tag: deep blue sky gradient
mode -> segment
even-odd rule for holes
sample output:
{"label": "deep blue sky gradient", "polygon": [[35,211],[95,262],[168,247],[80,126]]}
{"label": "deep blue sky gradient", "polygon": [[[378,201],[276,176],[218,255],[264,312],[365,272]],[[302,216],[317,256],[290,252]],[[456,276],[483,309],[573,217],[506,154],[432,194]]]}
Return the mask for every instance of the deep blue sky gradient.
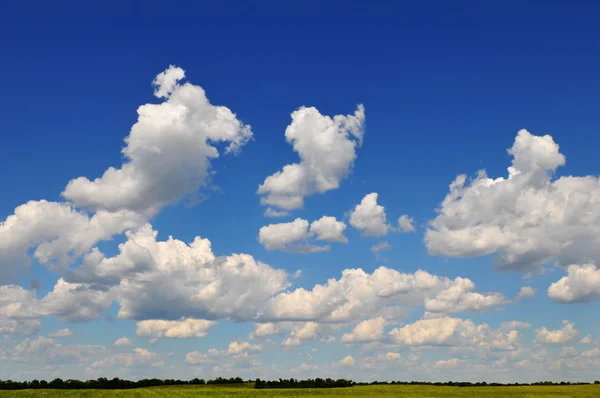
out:
{"label": "deep blue sky gradient", "polygon": [[[341,218],[368,193],[376,191],[391,220],[408,213],[417,220],[418,234],[389,236],[392,250],[386,253],[387,265],[408,272],[419,268],[450,277],[465,275],[475,280],[480,291],[496,290],[512,297],[522,284],[521,275],[493,273],[490,258],[459,260],[430,257],[422,243],[423,229],[458,173],[472,175],[484,167],[492,177],[505,176],[511,159],[507,152],[518,130],[524,127],[534,134],[552,134],[568,162],[557,174],[599,175],[600,119],[600,3],[589,1],[473,1],[369,2],[309,1],[202,2],[114,1],[4,1],[0,7],[0,115],[0,213],[2,219],[27,200],[57,200],[66,183],[76,176],[99,177],[108,166],[120,166],[123,141],[135,119],[138,105],[155,101],[150,83],[156,74],[173,64],[184,68],[188,80],[203,87],[212,103],[227,106],[252,127],[255,137],[237,157],[225,156],[214,162],[215,182],[223,192],[208,192],[208,198],[197,206],[171,205],[152,221],[162,240],[171,235],[188,243],[197,235],[211,239],[216,255],[244,251],[277,268],[305,271],[296,283],[307,288],[339,275],[344,268],[360,267],[370,272],[380,264],[369,250],[377,239],[359,239],[359,232],[348,229],[349,245],[336,245],[333,251],[306,256],[266,251],[256,240],[259,227],[275,221],[264,218],[256,190],[265,177],[298,158],[283,136],[292,111],[301,105],[314,106],[327,115],[352,113],[359,102],[366,106],[367,124],[364,146],[359,149],[353,173],[340,189],[307,198],[305,208],[293,214],[312,221],[326,214]],[[561,319],[584,320],[598,304],[590,304],[585,313],[576,306],[556,306],[548,313],[549,298],[542,294],[527,303],[510,309],[514,314],[558,329]],[[79,326],[102,342],[122,335],[122,329],[109,336],[93,335],[94,324],[106,324],[103,319]],[[44,291],[52,288],[52,274],[34,265],[33,273],[41,279]],[[560,276],[545,275],[532,282],[543,290]],[[473,315],[471,319],[497,323],[493,314]],[[238,336],[238,328],[218,325],[220,332]],[[213,347],[211,335],[194,349]],[[239,327],[239,338],[248,335],[247,325]],[[599,324],[586,323],[579,330],[592,329]]]}

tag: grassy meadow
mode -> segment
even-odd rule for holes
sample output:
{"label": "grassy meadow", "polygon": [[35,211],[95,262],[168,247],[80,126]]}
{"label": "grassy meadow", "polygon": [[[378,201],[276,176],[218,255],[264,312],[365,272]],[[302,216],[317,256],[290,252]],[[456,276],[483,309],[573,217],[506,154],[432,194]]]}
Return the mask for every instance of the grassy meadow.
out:
{"label": "grassy meadow", "polygon": [[360,386],[348,388],[314,389],[270,389],[255,390],[251,384],[241,386],[205,386],[155,387],[125,390],[36,390],[0,391],[0,397],[13,397],[17,398],[34,397],[54,397],[77,398],[81,397],[98,398],[120,397],[124,398],[179,397],[185,398],[190,397],[308,397],[416,397],[545,397],[576,397],[580,398],[595,397],[600,397],[600,385],[556,386],[480,387],[414,386],[402,385]]}

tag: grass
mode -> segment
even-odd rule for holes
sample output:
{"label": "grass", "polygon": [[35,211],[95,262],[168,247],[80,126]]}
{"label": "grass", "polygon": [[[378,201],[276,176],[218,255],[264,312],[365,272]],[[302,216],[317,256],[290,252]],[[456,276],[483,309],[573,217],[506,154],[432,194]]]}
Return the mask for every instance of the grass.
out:
{"label": "grass", "polygon": [[579,398],[594,397],[600,397],[600,385],[561,386],[483,387],[411,386],[407,385],[397,386],[386,385],[378,386],[360,386],[338,389],[273,389],[255,390],[251,384],[242,386],[192,386],[170,387],[156,387],[125,390],[36,390],[0,391],[0,397],[13,397],[17,398],[34,397],[54,397],[77,398],[81,397],[98,398],[120,397],[124,398],[197,397],[267,397],[414,397],[548,397],[575,397]]}

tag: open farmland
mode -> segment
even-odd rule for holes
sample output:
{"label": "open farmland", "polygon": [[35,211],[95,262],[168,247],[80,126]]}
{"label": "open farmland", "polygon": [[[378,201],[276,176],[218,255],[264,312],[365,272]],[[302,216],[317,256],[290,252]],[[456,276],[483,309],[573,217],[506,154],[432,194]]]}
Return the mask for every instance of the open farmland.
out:
{"label": "open farmland", "polygon": [[0,391],[0,397],[15,397],[19,398],[30,397],[61,397],[70,398],[87,397],[92,398],[109,397],[138,398],[163,397],[287,397],[378,397],[382,396],[413,397],[542,397],[600,397],[600,385],[552,386],[483,387],[414,386],[404,385],[357,386],[349,388],[315,389],[270,389],[255,390],[251,384],[242,386],[193,386],[171,387],[156,387],[125,390],[36,390]]}

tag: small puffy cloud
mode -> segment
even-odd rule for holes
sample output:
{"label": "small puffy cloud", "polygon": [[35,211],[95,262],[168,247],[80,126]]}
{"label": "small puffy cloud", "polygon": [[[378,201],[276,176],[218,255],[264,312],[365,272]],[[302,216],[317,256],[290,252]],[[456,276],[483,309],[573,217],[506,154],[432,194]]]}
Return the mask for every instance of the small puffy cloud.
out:
{"label": "small puffy cloud", "polygon": [[554,300],[562,303],[583,302],[588,301],[594,298],[600,297],[600,270],[594,264],[585,264],[583,265],[570,265],[567,269],[568,274],[550,286],[547,292],[549,297]]}
{"label": "small puffy cloud", "polygon": [[130,346],[133,344],[131,340],[128,338],[123,336],[123,337],[118,338],[113,344],[116,346],[120,347],[125,346]]}
{"label": "small puffy cloud", "polygon": [[286,128],[285,135],[287,142],[291,144],[300,157],[300,162],[286,165],[283,169],[266,178],[264,182],[258,189],[262,204],[285,210],[291,210],[303,207],[304,197],[316,194],[320,194],[339,187],[342,180],[348,176],[356,158],[356,148],[361,145],[364,132],[365,111],[363,106],[359,105],[354,115],[337,115],[332,118],[321,114],[315,107],[302,107],[292,113],[292,123]]}
{"label": "small puffy cloud", "polygon": [[398,222],[398,227],[401,232],[415,232],[414,221],[414,219],[407,216],[407,215],[403,215],[399,217]]}
{"label": "small puffy cloud", "polygon": [[350,355],[348,355],[337,363],[337,365],[347,367],[354,367],[356,364],[356,360]]}
{"label": "small puffy cloud", "polygon": [[283,323],[273,323],[255,323],[253,333],[252,331],[249,338],[256,339],[263,339],[281,333],[283,329]]}
{"label": "small puffy cloud", "polygon": [[197,351],[190,352],[186,356],[185,362],[190,365],[203,365],[209,363],[215,362],[218,358],[222,356],[222,352],[215,349],[210,349],[205,353]]}
{"label": "small puffy cloud", "polygon": [[227,355],[238,355],[246,352],[255,351],[259,351],[263,349],[263,346],[259,344],[251,344],[247,342],[243,341],[232,341],[229,345],[227,351]]}
{"label": "small puffy cloud", "polygon": [[200,338],[206,336],[209,329],[218,323],[215,321],[188,318],[176,321],[158,320],[146,320],[137,322],[136,335],[140,337],[155,341],[160,338]]}
{"label": "small puffy cloud", "polygon": [[271,208],[267,208],[264,213],[265,216],[268,217],[276,218],[277,217],[284,217],[289,215],[290,213],[287,211],[278,211]]}
{"label": "small puffy cloud", "polygon": [[282,342],[282,345],[287,346],[297,346],[302,344],[313,339],[318,335],[319,331],[319,325],[314,322],[307,322],[305,323],[301,323],[295,324],[290,332],[290,336]]}
{"label": "small puffy cloud", "polygon": [[501,323],[500,330],[526,329],[528,329],[532,327],[531,323],[520,321],[516,321],[514,320],[512,321]]}
{"label": "small puffy cloud", "polygon": [[377,193],[370,193],[363,198],[360,204],[356,205],[350,215],[350,224],[355,228],[362,231],[365,236],[384,236],[388,234],[390,227],[387,223],[387,217],[385,212],[385,208],[377,203],[378,195]]}
{"label": "small puffy cloud", "polygon": [[198,351],[194,351],[187,354],[185,361],[188,365],[200,365],[215,364],[224,358],[230,357],[236,359],[242,359],[247,358],[249,353],[253,353],[263,350],[263,345],[255,345],[242,341],[232,341],[226,350],[219,350],[212,348],[205,353]]}
{"label": "small puffy cloud", "polygon": [[58,330],[57,330],[48,334],[49,337],[56,338],[61,338],[70,337],[73,335],[72,331],[67,328],[62,329]]}
{"label": "small puffy cloud", "polygon": [[586,336],[582,338],[579,342],[579,344],[590,344],[592,343],[592,339],[591,335],[586,335]]}
{"label": "small puffy cloud", "polygon": [[522,288],[521,286],[519,293],[517,297],[519,299],[526,299],[533,298],[535,295],[536,291],[534,288],[527,286],[523,286]]}
{"label": "small puffy cloud", "polygon": [[145,365],[152,366],[152,364],[157,362],[159,355],[142,348],[135,348],[131,353],[120,353],[109,355],[102,359],[91,364],[92,369],[98,368],[121,367],[129,368],[138,365]]}
{"label": "small puffy cloud", "polygon": [[316,235],[316,239],[331,242],[338,242],[345,243],[349,240],[344,236],[344,231],[347,227],[346,224],[340,221],[337,221],[335,217],[328,216],[324,216],[318,220],[314,221],[311,225],[310,229],[310,233]]}
{"label": "small puffy cloud", "polygon": [[357,324],[350,333],[344,334],[341,339],[341,343],[360,343],[376,341],[383,338],[384,327],[386,326],[386,320],[381,316],[379,317],[365,320]]}
{"label": "small puffy cloud", "polygon": [[314,253],[329,250],[329,246],[319,246],[304,242],[311,236],[309,229],[309,222],[297,217],[294,221],[286,223],[272,224],[260,228],[258,240],[268,251],[277,250],[301,253]]}
{"label": "small puffy cloud", "polygon": [[483,294],[475,292],[475,285],[470,279],[458,277],[453,282],[448,288],[440,292],[435,296],[426,298],[425,303],[426,317],[436,317],[456,314],[462,312],[484,312],[488,310],[492,307],[504,304],[508,302],[501,293],[495,293]]}
{"label": "small puffy cloud", "polygon": [[308,229],[309,225],[308,221],[298,218],[293,221],[288,223],[270,224],[259,229],[259,242],[268,250],[281,250],[291,243],[308,239],[309,235]]}
{"label": "small puffy cloud", "polygon": [[596,348],[582,352],[582,356],[585,357],[589,358],[600,357],[600,349]]}
{"label": "small puffy cloud", "polygon": [[218,149],[212,145],[221,142],[229,143],[225,152],[237,152],[252,136],[251,127],[243,124],[229,108],[211,104],[200,86],[179,82],[186,76],[181,68],[171,66],[154,79],[155,95],[164,100],[157,104],[145,104],[138,108],[138,120],[132,127],[122,152],[126,160],[120,168],[109,167],[101,177],[91,180],[85,177],[79,177],[70,181],[62,193],[63,197],[77,206],[94,210],[101,209],[112,211],[125,209],[152,216],[163,206],[194,192],[207,183],[210,167],[210,160],[219,157]]}
{"label": "small puffy cloud", "polygon": [[[443,201],[436,217],[431,223],[425,235],[425,242],[431,254],[456,257],[467,257],[480,256],[496,253],[495,268],[516,271],[530,271],[551,262],[563,264],[583,264],[593,260],[600,261],[600,180],[595,176],[567,176],[553,179],[555,170],[566,163],[551,135],[535,136],[524,130],[520,130],[509,153],[513,157],[512,166],[508,168],[508,177],[489,178],[484,171],[480,171],[477,177],[468,182],[465,175],[459,175],[450,186],[450,192]],[[563,297],[570,301],[569,295]]]}
{"label": "small puffy cloud", "polygon": [[379,253],[380,251],[389,250],[391,249],[391,245],[387,242],[380,242],[380,243],[373,245],[370,249],[371,252],[375,254]]}
{"label": "small puffy cloud", "polygon": [[579,336],[579,332],[575,328],[575,324],[566,320],[563,320],[563,328],[556,330],[549,330],[545,327],[535,330],[535,344],[563,344],[571,342],[576,340]]}
{"label": "small puffy cloud", "polygon": [[316,240],[346,243],[347,239],[343,233],[346,228],[345,224],[336,220],[335,217],[325,216],[309,225],[308,221],[298,218],[291,222],[274,224],[270,224],[260,228],[258,238],[259,242],[269,251],[276,250],[300,253],[312,253],[330,250],[329,245],[323,246],[315,245],[309,239],[313,238]]}
{"label": "small puffy cloud", "polygon": [[460,366],[465,363],[465,360],[460,359],[456,358],[450,358],[452,359],[444,360],[440,360],[435,363],[434,367],[440,369],[451,369]]}

